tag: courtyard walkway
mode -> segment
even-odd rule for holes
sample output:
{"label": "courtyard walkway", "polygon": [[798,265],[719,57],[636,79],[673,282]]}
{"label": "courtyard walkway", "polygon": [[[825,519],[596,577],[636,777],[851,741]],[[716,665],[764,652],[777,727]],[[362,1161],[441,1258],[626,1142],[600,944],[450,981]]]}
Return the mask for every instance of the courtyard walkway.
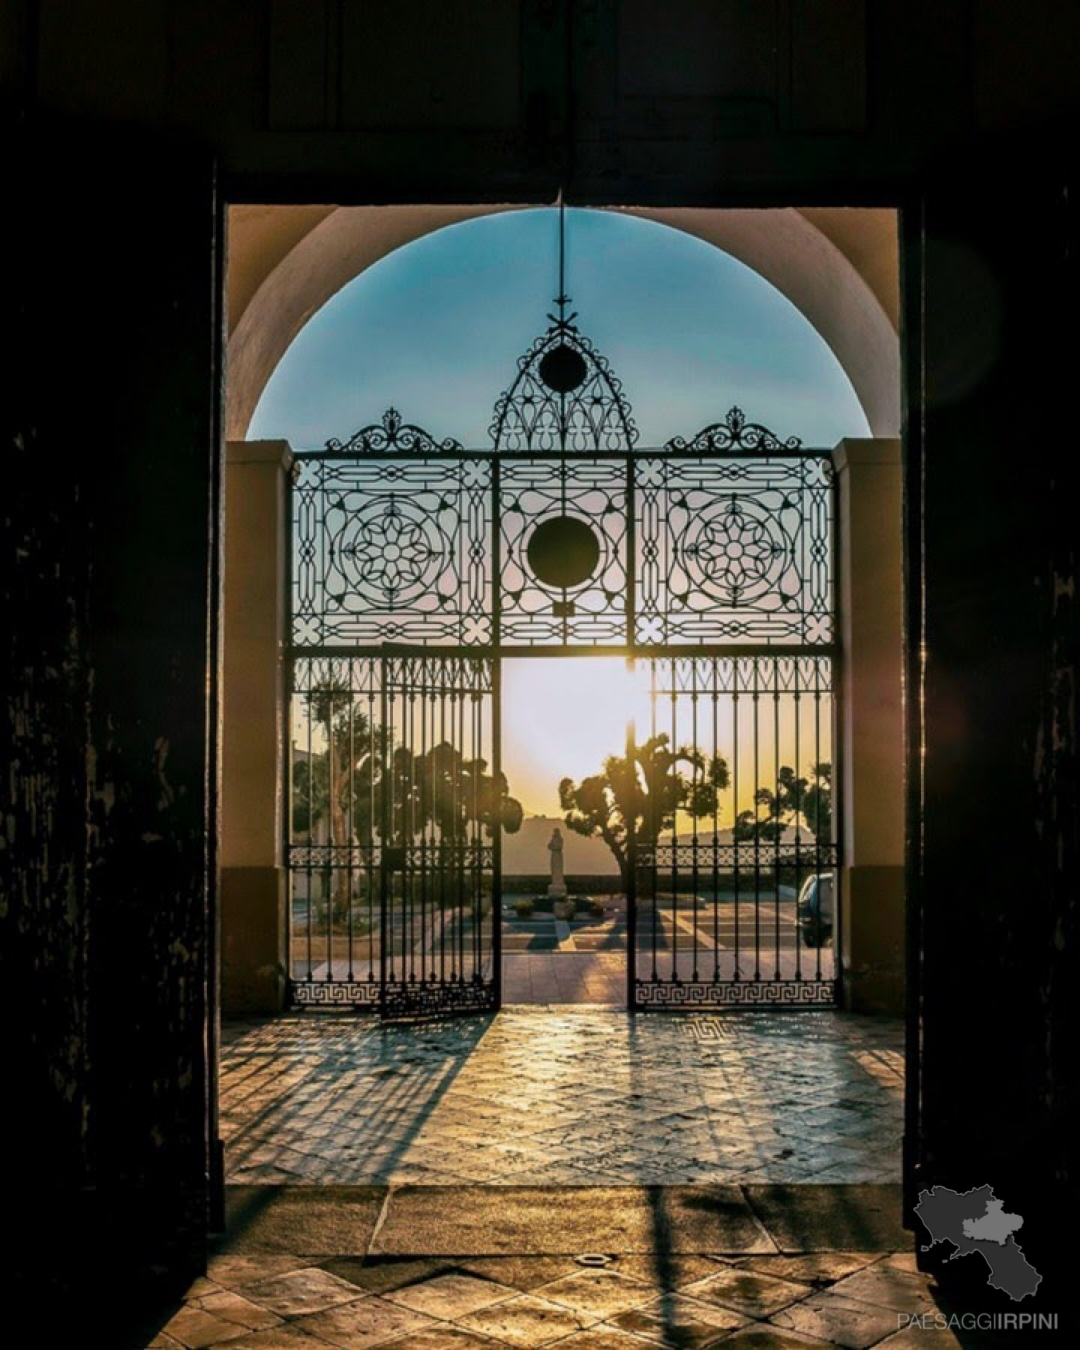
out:
{"label": "courtyard walkway", "polygon": [[995,1338],[913,1328],[911,1318],[957,1312],[931,1276],[916,1271],[913,1236],[902,1227],[899,1184],[901,1034],[898,1024],[832,1013],[753,1013],[707,1018],[580,1011],[518,1011],[441,1026],[384,1026],[349,1015],[296,1016],[229,1024],[222,1053],[222,1122],[228,1168],[227,1223],[206,1271],[136,1344],[160,1350],[313,1350],[394,1347],[411,1350],[507,1350],[511,1347],[557,1347],[561,1350],[705,1350],[804,1350],[813,1346],[905,1350],[1001,1343]]}
{"label": "courtyard walkway", "polygon": [[629,1015],[609,1010],[536,1008],[439,1024],[389,1026],[355,1015],[295,1015],[226,1024],[223,1037],[220,1106],[228,1181],[234,1183],[325,1184],[669,1185],[703,1183],[885,1183],[899,1180],[902,1121],[902,1028],[899,1022],[824,1011],[743,1013],[720,1016]]}

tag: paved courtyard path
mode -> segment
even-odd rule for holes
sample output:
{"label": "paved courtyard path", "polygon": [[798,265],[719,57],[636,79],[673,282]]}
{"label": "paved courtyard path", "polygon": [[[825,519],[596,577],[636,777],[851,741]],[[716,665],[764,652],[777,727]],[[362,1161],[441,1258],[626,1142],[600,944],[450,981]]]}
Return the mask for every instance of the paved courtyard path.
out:
{"label": "paved courtyard path", "polygon": [[827,1011],[692,1016],[537,1008],[429,1025],[385,1025],[357,1015],[311,1014],[227,1023],[223,1035],[220,1103],[228,1180],[233,1183],[400,1184],[549,1186],[896,1182],[900,1175],[902,1116],[902,1027],[899,1022]]}

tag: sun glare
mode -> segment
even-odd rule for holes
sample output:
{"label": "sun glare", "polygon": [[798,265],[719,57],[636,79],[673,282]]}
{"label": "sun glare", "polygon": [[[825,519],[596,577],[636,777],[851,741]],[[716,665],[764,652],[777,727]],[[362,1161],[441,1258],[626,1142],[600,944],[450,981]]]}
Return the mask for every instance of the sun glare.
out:
{"label": "sun glare", "polygon": [[502,667],[503,709],[502,762],[513,792],[529,814],[559,815],[558,782],[564,775],[577,779],[600,770],[607,755],[625,753],[629,721],[636,720],[639,732],[649,724],[649,676],[647,663],[641,662],[631,671],[623,658],[613,657],[505,659]]}

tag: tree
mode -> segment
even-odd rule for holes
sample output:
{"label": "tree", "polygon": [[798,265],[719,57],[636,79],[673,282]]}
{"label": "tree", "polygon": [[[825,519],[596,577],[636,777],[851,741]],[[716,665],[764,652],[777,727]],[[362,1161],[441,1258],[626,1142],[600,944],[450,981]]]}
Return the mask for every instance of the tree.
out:
{"label": "tree", "polygon": [[409,800],[413,830],[430,823],[436,827],[442,840],[455,843],[466,840],[470,823],[479,823],[490,839],[499,825],[511,834],[519,831],[523,817],[521,802],[510,796],[506,775],[486,773],[487,761],[481,758],[467,759],[451,744],[444,742],[412,760],[405,770],[409,775]]}
{"label": "tree", "polygon": [[717,815],[720,791],[728,786],[728,768],[723,756],[708,757],[698,750],[687,746],[671,749],[669,736],[660,733],[634,748],[632,755],[606,757],[602,772],[575,783],[569,776],[559,782],[559,798],[567,827],[582,836],[602,838],[615,857],[625,886],[629,879],[629,835],[632,828],[639,845],[654,844],[661,834],[673,828],[677,811],[698,819]]}
{"label": "tree", "polygon": [[739,812],[732,835],[736,841],[776,842],[789,825],[804,825],[814,836],[818,843],[830,843],[832,835],[832,802],[831,763],[824,762],[813,765],[809,777],[799,777],[790,766],[780,767],[775,791],[763,786],[755,795],[755,809]]}
{"label": "tree", "polygon": [[313,752],[293,765],[293,826],[295,834],[309,834],[321,820],[328,821],[330,842],[337,844],[369,841],[377,824],[386,745],[385,734],[359,708],[348,686],[327,681],[305,695],[312,723],[321,727],[327,749]]}
{"label": "tree", "polygon": [[[488,773],[485,759],[467,759],[449,743],[441,743],[419,756],[403,746],[389,746],[387,733],[361,712],[348,687],[327,681],[306,695],[311,721],[322,729],[327,749],[298,760],[293,766],[292,814],[294,835],[310,837],[320,821],[327,821],[330,842],[337,846],[369,843],[376,839],[408,843],[432,826],[448,864],[452,845],[467,840],[470,824],[477,821],[490,839],[498,825],[512,833],[520,828],[524,808],[510,795],[506,775]],[[331,897],[336,918],[346,915],[350,904],[348,869],[334,869]]]}

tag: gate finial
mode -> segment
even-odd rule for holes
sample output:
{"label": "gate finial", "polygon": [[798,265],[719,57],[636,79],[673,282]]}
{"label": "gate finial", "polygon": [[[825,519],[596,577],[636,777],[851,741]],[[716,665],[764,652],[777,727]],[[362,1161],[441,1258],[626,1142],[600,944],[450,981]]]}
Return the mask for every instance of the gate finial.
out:
{"label": "gate finial", "polygon": [[518,372],[512,385],[496,401],[490,432],[495,450],[534,453],[627,452],[639,438],[629,403],[606,359],[576,327],[577,312],[568,312],[570,298],[566,289],[566,212],[562,188],[558,196],[558,287],[554,302],[558,313],[548,315],[550,326],[518,361]]}
{"label": "gate finial", "polygon": [[438,442],[424,429],[414,424],[405,423],[400,413],[391,406],[383,415],[380,424],[371,424],[360,429],[345,441],[335,438],[328,440],[325,446],[327,452],[336,453],[378,454],[389,450],[419,453],[445,452],[456,453],[463,450],[462,444],[451,437]]}
{"label": "gate finial", "polygon": [[663,446],[666,451],[690,451],[698,453],[710,453],[725,452],[769,454],[799,452],[803,445],[801,438],[793,437],[782,440],[768,428],[759,423],[748,422],[744,413],[739,407],[733,406],[721,421],[708,425],[689,440],[678,436],[670,440]]}

